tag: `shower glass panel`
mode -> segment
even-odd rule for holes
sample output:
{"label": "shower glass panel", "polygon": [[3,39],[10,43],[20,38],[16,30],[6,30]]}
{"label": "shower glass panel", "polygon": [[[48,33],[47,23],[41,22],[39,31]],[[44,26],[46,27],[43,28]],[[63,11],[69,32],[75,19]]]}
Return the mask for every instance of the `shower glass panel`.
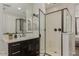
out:
{"label": "shower glass panel", "polygon": [[45,51],[45,15],[43,11],[39,9],[39,29],[40,31],[39,32],[41,37],[40,40],[40,55],[44,55]]}
{"label": "shower glass panel", "polygon": [[63,17],[64,15],[63,19],[64,18],[63,20],[64,22],[63,21],[64,25],[63,23],[64,27],[64,32],[67,33],[72,33],[72,21],[71,16],[67,8],[66,10],[65,8],[64,12]]}
{"label": "shower glass panel", "polygon": [[[64,20],[63,24],[64,26],[63,30],[64,28],[63,34],[64,38],[63,36],[63,55],[69,56],[67,55],[72,55],[72,48],[73,50],[72,46],[73,48],[72,40],[74,36],[72,34],[72,18],[70,14],[68,9],[65,9],[64,12],[63,17],[63,22]],[[67,39],[65,38],[69,38],[70,39]],[[68,37],[66,37],[66,36],[67,36]],[[67,42],[67,43],[66,44],[66,42]]]}

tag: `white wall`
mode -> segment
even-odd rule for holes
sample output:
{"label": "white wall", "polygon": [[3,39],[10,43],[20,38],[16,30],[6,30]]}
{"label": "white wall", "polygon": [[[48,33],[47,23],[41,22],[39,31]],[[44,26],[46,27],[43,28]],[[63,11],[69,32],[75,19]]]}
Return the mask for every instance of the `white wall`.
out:
{"label": "white wall", "polygon": [[9,32],[10,33],[15,33],[15,21],[17,17],[18,16],[10,15],[12,14],[1,13],[0,11],[0,33],[5,33]]}
{"label": "white wall", "polygon": [[[72,32],[74,36],[75,34],[75,5],[73,4],[60,4],[62,5],[58,5],[54,7],[47,9],[46,10],[47,13],[61,9],[66,8],[68,8],[70,13],[72,17]],[[71,46],[73,46],[72,49],[72,54],[75,54],[75,39],[73,39],[71,40],[73,45]]]}

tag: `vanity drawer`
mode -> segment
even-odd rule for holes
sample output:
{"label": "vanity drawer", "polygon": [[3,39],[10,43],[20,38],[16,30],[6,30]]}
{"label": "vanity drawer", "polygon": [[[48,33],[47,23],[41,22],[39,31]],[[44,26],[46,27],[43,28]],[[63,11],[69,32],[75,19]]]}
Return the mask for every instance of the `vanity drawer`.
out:
{"label": "vanity drawer", "polygon": [[16,42],[12,43],[9,43],[9,46],[13,47],[18,46],[22,45],[21,44],[21,42]]}
{"label": "vanity drawer", "polygon": [[10,55],[18,55],[19,54],[20,56],[21,52],[21,42],[18,42],[14,43],[9,43],[8,47],[9,49],[8,48],[9,54]]}
{"label": "vanity drawer", "polygon": [[21,51],[17,51],[15,52],[9,53],[9,56],[21,56]]}

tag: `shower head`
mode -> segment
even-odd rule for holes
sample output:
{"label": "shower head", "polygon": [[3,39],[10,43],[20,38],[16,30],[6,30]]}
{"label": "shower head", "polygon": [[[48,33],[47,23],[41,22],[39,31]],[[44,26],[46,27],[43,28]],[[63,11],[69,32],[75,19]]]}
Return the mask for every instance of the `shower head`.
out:
{"label": "shower head", "polygon": [[38,14],[33,13],[33,17],[34,16],[38,18]]}

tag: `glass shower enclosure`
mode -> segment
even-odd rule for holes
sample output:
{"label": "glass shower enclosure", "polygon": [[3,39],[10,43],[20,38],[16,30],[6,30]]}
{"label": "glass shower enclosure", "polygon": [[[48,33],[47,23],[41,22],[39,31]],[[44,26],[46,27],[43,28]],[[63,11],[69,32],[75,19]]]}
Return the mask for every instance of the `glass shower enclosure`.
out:
{"label": "glass shower enclosure", "polygon": [[[41,9],[39,9],[39,33],[41,37],[40,37],[40,54],[42,54],[42,55],[47,55],[47,56],[63,56],[65,54],[67,55],[67,54],[70,54],[69,50],[70,51],[70,48],[68,48],[69,46],[65,46],[68,43],[68,45],[71,43],[69,42],[71,39],[69,39],[69,41],[65,39],[65,40],[63,38],[65,34],[69,34],[70,35],[72,33],[72,19],[71,19],[72,18],[69,11],[67,8],[64,8],[65,9],[57,10],[57,11],[50,12],[46,14]],[[60,16],[60,21],[61,21],[60,23],[62,24],[60,26],[61,26],[60,33],[62,35],[60,36],[60,43],[58,45],[60,44],[59,48],[60,47],[60,50],[56,51],[54,49],[56,47],[56,49],[59,49],[56,44],[54,44],[54,40],[56,41],[55,39],[52,38],[51,40],[50,38],[49,39],[47,38],[48,37],[47,35],[49,31],[48,31],[48,27],[47,27],[48,26],[47,24],[48,24],[48,21],[51,19],[53,20],[55,19],[58,20],[58,18],[56,18],[56,14],[57,16]],[[50,14],[52,14],[52,16],[51,17],[53,17],[53,18],[50,18]],[[65,49],[67,49],[69,53],[66,53],[67,52]],[[60,51],[60,53],[55,53],[57,52]],[[49,19],[46,18],[48,17],[49,14]],[[66,43],[64,41],[67,41]],[[53,35],[51,35],[53,37]],[[50,49],[52,49],[51,51]],[[53,23],[53,22],[50,22]],[[61,15],[61,16],[60,15]],[[56,24],[55,25],[56,25]],[[51,25],[52,26],[52,25]],[[50,26],[49,26],[50,27]],[[58,42],[59,42],[59,41]],[[49,45],[50,45],[50,46]],[[48,46],[49,46],[49,47]],[[65,51],[66,51],[66,52]]]}

